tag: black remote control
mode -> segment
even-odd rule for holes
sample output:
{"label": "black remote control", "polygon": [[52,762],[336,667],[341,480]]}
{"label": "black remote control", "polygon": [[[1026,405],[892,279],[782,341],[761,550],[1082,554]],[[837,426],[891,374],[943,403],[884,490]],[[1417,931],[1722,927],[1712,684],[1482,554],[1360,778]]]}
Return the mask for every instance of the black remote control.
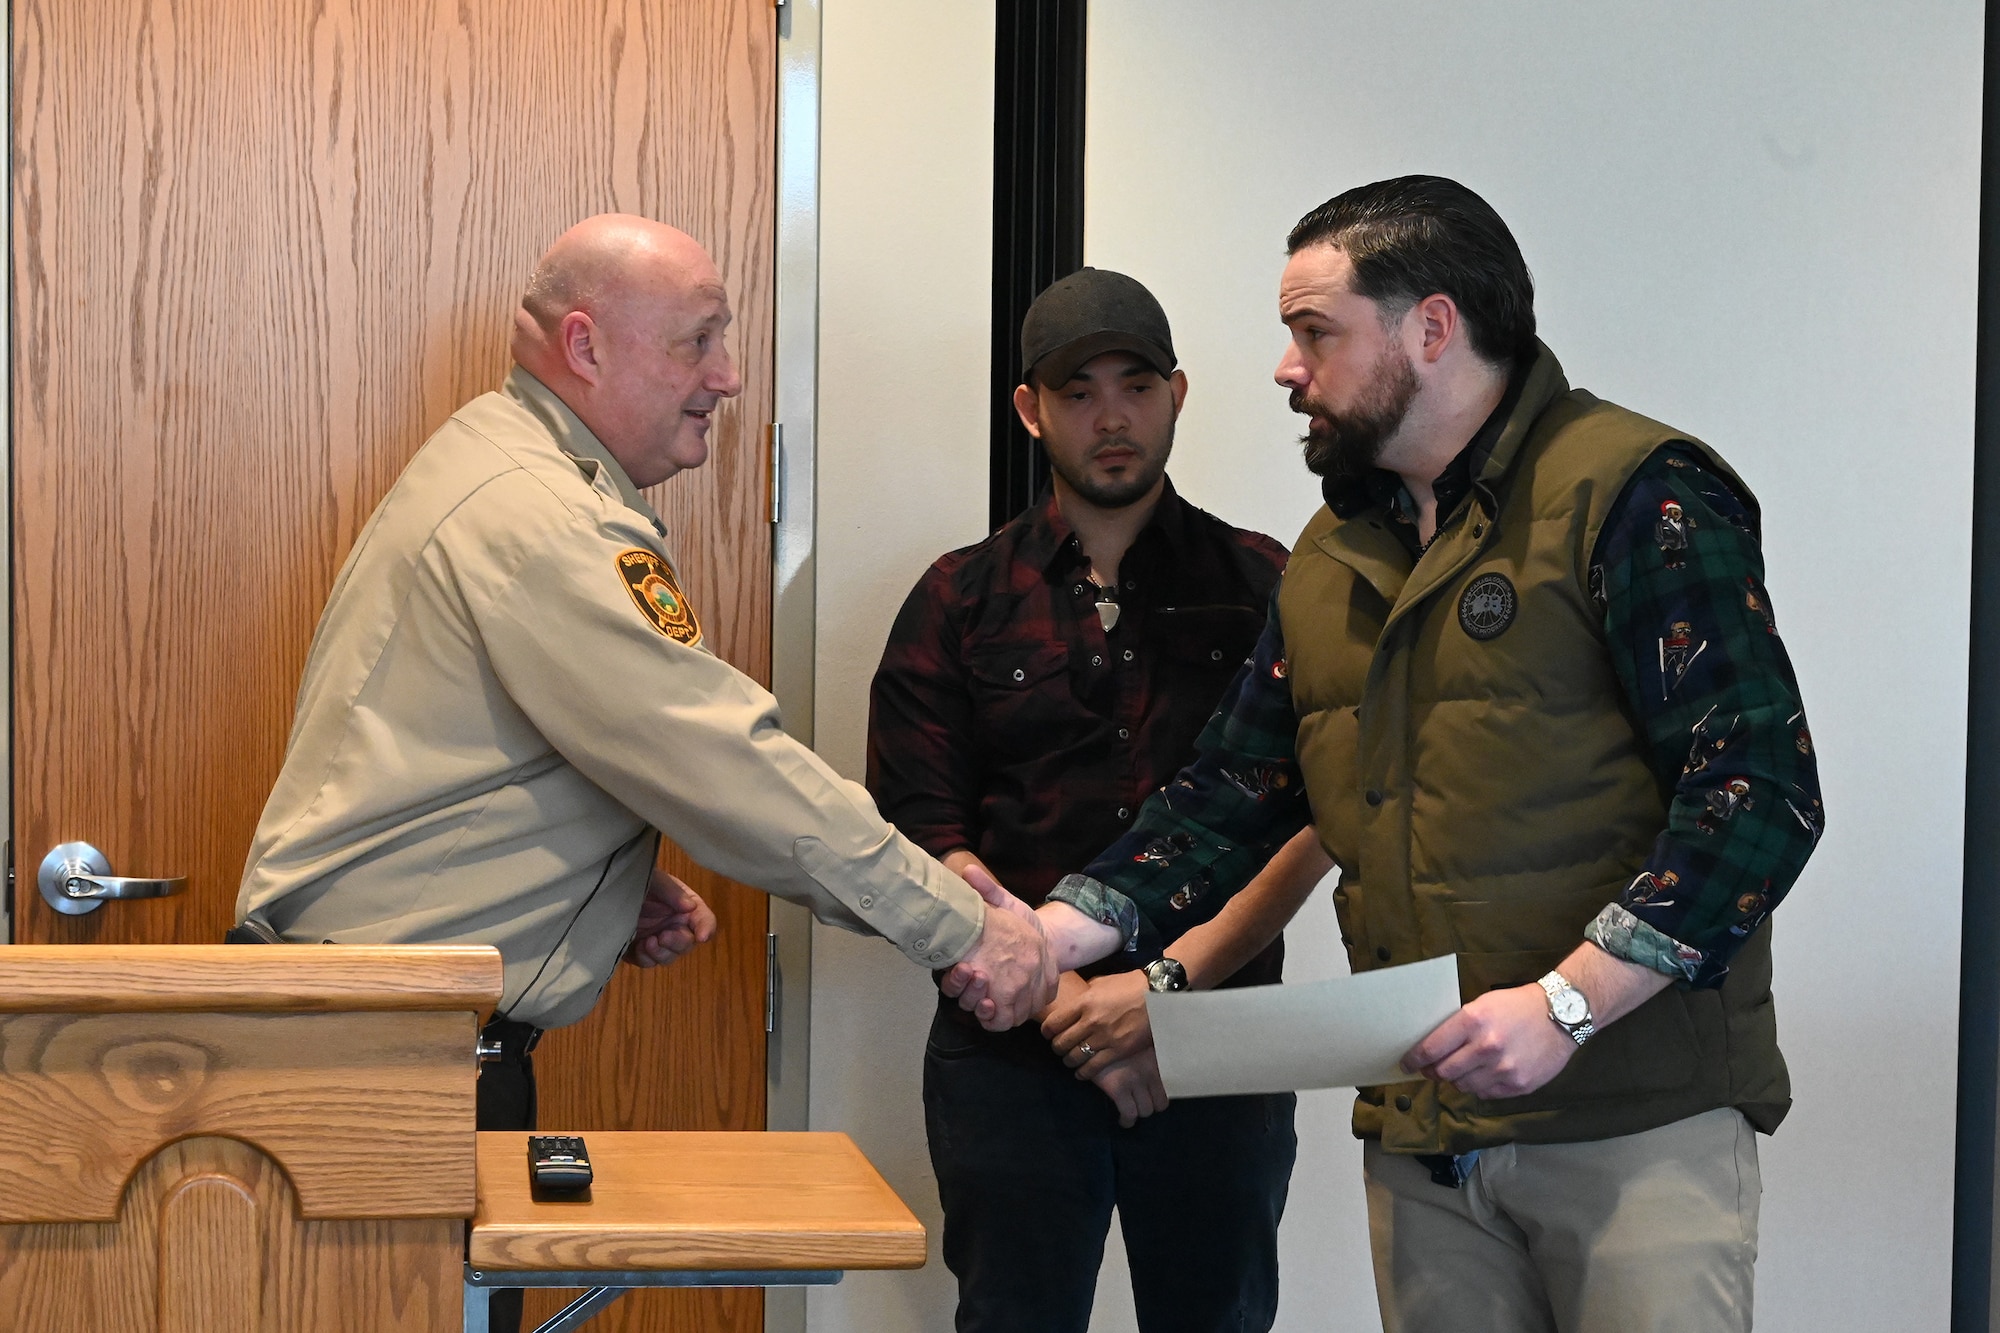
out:
{"label": "black remote control", "polygon": [[578,1136],[548,1136],[530,1135],[527,1142],[528,1161],[531,1186],[541,1191],[572,1192],[588,1189],[592,1183],[593,1173],[583,1139]]}

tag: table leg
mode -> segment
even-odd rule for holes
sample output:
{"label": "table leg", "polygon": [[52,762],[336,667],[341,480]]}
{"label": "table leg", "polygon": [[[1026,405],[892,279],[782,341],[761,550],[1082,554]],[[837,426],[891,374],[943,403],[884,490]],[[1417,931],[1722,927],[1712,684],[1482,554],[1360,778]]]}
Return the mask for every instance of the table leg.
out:
{"label": "table leg", "polygon": [[464,1302],[463,1333],[490,1333],[489,1308],[491,1289],[484,1286],[478,1286],[468,1281],[464,1283]]}
{"label": "table leg", "polygon": [[611,1287],[597,1287],[589,1290],[565,1306],[537,1329],[534,1333],[570,1333],[625,1294],[629,1288]]}
{"label": "table leg", "polygon": [[844,1276],[840,1270],[630,1270],[626,1271],[484,1270],[467,1264],[464,1271],[464,1333],[491,1333],[490,1297],[493,1291],[517,1288],[576,1288],[594,1278],[603,1285],[589,1287],[534,1333],[570,1333],[629,1291],[640,1288],[756,1288],[833,1285]]}

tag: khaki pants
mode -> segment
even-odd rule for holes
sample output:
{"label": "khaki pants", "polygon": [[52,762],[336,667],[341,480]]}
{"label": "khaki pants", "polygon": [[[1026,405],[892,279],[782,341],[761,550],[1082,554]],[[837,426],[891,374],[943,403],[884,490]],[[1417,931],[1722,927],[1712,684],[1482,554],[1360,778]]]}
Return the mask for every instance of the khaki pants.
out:
{"label": "khaki pants", "polygon": [[1646,1132],[1596,1142],[1505,1146],[1483,1151],[1461,1188],[1442,1186],[1416,1161],[1364,1144],[1364,1172],[1378,1297],[1386,1333],[1748,1333],[1752,1320],[1753,1275],[1761,1185],[1754,1131],[1736,1110],[1722,1108]]}

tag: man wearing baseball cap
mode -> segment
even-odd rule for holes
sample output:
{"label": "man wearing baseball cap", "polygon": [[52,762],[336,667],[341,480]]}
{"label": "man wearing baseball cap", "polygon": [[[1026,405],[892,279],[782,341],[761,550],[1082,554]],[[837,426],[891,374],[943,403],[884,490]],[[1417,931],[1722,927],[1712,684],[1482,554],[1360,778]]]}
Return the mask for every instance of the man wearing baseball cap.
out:
{"label": "man wearing baseball cap", "polygon": [[[885,817],[954,871],[982,865],[1029,905],[1048,901],[1059,877],[1122,834],[1141,803],[1193,756],[1195,738],[1254,645],[1286,556],[1278,542],[1229,526],[1179,497],[1165,473],[1186,388],[1164,311],[1142,284],[1122,274],[1087,268],[1050,286],[1031,307],[1021,327],[1024,379],[1012,401],[1053,466],[1050,493],[982,543],[944,555],[920,579],[897,618],[873,687],[867,781]],[[1143,1333],[1270,1328],[1277,1306],[1276,1233],[1295,1152],[1292,1095],[1165,1101],[1144,1021],[1145,973],[1114,970],[1090,980],[1068,972],[1044,1021],[995,1034],[942,998],[925,1055],[925,1119],[945,1217],[943,1256],[959,1282],[958,1330],[1085,1331],[1113,1206],[1120,1216]],[[1285,855],[1176,953],[1189,966],[1168,984],[1259,984],[1279,980],[1283,944],[1272,937],[1316,876],[1284,876]],[[1054,895],[1127,937],[1133,928],[1095,899]],[[1064,1033],[1099,1032],[1097,1047]]]}

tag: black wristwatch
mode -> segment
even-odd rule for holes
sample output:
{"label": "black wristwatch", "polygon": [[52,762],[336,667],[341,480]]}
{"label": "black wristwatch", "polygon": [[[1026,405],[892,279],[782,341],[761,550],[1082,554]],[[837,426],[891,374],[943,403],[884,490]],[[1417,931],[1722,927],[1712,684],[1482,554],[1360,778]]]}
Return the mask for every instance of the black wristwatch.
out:
{"label": "black wristwatch", "polygon": [[1177,992],[1189,990],[1190,985],[1185,968],[1178,960],[1168,957],[1162,957],[1143,968],[1149,990],[1155,992]]}

